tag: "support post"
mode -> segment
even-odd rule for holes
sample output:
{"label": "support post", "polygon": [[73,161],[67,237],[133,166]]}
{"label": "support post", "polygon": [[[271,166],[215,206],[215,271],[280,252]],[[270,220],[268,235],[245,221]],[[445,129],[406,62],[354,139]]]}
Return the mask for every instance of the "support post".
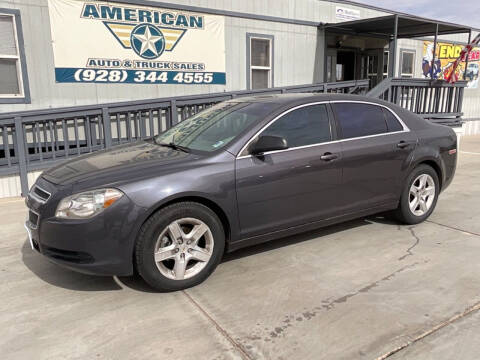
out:
{"label": "support post", "polygon": [[436,57],[436,52],[438,36],[438,31],[439,27],[438,22],[436,25],[434,39],[433,55],[430,73],[432,81],[434,78],[434,69]]}
{"label": "support post", "polygon": [[394,32],[393,39],[391,39],[389,46],[389,69],[388,73],[389,77],[395,77],[396,61],[397,46],[398,34],[398,15],[395,15],[394,20]]}
{"label": "support post", "polygon": [[178,115],[177,110],[176,101],[174,98],[170,103],[171,110],[170,113],[170,127],[174,126],[178,121]]}
{"label": "support post", "polygon": [[104,132],[104,136],[105,148],[110,148],[112,145],[112,140],[111,121],[108,107],[104,107],[103,109],[102,107],[102,113]]}
{"label": "support post", "polygon": [[[465,60],[465,71],[463,73],[463,80],[466,80],[466,73],[468,66],[468,62],[469,52],[467,52]],[[467,45],[469,45],[471,43],[471,39],[472,31],[470,28],[469,32]]]}
{"label": "support post", "polygon": [[16,142],[17,147],[16,148],[18,152],[16,156],[18,160],[20,174],[21,190],[21,196],[25,198],[28,194],[29,189],[27,168],[26,165],[26,148],[23,133],[23,128],[22,121],[21,117],[17,116],[14,120],[15,124],[15,128]]}

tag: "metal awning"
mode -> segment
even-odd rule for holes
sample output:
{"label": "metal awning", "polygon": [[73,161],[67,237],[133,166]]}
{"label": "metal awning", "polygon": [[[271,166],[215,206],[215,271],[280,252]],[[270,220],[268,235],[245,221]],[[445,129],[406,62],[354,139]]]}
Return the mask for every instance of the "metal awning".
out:
{"label": "metal awning", "polygon": [[[388,39],[390,43],[389,47],[390,57],[388,73],[388,77],[393,77],[396,67],[397,40],[400,38],[416,38],[429,36],[433,36],[434,48],[433,47],[432,71],[431,75],[433,79],[433,71],[435,60],[436,49],[439,35],[468,33],[468,44],[471,40],[472,28],[462,25],[428,19],[414,16],[397,14],[387,16],[336,23],[329,23],[320,25],[326,32],[340,34],[346,34],[355,36],[372,37]],[[466,64],[469,63],[467,58]]]}
{"label": "metal awning", "polygon": [[429,36],[435,36],[438,27],[438,35],[465,33],[469,33],[472,29],[466,26],[445,22],[404,15],[390,15],[387,16],[336,23],[329,23],[321,25],[321,27],[332,32],[363,36],[390,38],[394,35],[395,21],[398,17],[397,38],[411,38]]}

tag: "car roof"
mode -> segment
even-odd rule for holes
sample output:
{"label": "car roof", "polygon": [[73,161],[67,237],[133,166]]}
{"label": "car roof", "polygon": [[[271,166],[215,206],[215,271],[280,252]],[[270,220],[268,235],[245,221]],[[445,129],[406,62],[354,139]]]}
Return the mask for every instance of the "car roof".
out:
{"label": "car roof", "polygon": [[268,103],[277,104],[280,106],[294,105],[304,103],[330,101],[363,101],[381,104],[382,105],[392,105],[384,101],[373,98],[360,95],[324,93],[290,93],[288,94],[267,94],[252,96],[237,98],[228,101],[231,102],[243,102]]}

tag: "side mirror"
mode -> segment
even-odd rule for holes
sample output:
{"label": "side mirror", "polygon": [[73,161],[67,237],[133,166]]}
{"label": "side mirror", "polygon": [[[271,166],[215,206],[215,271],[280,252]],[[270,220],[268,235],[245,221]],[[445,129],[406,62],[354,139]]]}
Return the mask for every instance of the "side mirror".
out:
{"label": "side mirror", "polygon": [[260,136],[256,142],[250,147],[250,153],[254,155],[259,155],[269,151],[284,150],[288,148],[287,142],[285,138],[277,136],[270,136],[264,135],[266,136]]}

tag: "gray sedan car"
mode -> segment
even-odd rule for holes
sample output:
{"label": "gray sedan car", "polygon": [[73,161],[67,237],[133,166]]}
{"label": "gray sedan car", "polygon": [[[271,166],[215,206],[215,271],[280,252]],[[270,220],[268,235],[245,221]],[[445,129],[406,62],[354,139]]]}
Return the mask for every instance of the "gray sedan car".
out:
{"label": "gray sedan car", "polygon": [[353,95],[301,95],[258,96],[232,100],[215,105],[180,123],[156,137],[79,157],[44,172],[31,189],[26,201],[30,211],[26,226],[32,247],[53,262],[85,273],[105,275],[129,275],[137,271],[152,287],[161,290],[177,290],[193,286],[205,280],[216,268],[225,252],[355,218],[388,211],[401,222],[415,224],[425,220],[433,212],[439,195],[451,182],[455,171],[457,139],[453,129],[431,123],[408,111],[386,102]]}

